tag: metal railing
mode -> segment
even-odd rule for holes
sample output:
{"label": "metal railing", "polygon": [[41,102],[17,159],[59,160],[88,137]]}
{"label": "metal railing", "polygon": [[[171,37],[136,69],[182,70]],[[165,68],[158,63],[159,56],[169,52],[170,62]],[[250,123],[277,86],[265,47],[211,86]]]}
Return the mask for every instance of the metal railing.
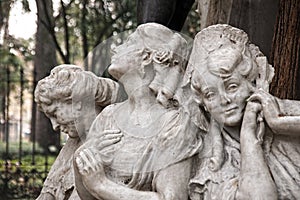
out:
{"label": "metal railing", "polygon": [[[1,199],[7,200],[12,199],[35,199],[39,194],[52,162],[54,161],[56,155],[49,155],[49,151],[41,150],[35,140],[35,135],[30,134],[30,119],[31,105],[25,104],[25,100],[31,102],[32,102],[32,93],[34,85],[33,80],[25,79],[25,75],[23,66],[13,70],[8,66],[0,66],[0,91],[1,104],[0,125],[0,193]],[[30,70],[26,69],[26,72],[32,73]]]}

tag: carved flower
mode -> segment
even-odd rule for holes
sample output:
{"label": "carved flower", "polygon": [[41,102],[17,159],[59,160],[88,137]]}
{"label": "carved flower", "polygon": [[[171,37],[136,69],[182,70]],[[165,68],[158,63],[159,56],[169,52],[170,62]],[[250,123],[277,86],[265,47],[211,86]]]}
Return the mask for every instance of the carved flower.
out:
{"label": "carved flower", "polygon": [[171,51],[165,50],[160,50],[158,51],[157,51],[154,53],[153,60],[157,63],[161,64],[162,63],[170,62],[171,58],[172,60],[173,54]]}

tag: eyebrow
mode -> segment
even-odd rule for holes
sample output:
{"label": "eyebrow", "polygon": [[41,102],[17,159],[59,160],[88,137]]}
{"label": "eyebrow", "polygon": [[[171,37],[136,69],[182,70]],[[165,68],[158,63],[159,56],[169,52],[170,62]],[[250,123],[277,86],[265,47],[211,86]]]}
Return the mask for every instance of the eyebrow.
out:
{"label": "eyebrow", "polygon": [[212,91],[216,91],[215,87],[211,87],[205,86],[200,88],[202,93],[206,93]]}
{"label": "eyebrow", "polygon": [[230,76],[230,77],[223,79],[224,84],[225,83],[233,81],[237,81],[240,82],[240,79],[235,77]]}

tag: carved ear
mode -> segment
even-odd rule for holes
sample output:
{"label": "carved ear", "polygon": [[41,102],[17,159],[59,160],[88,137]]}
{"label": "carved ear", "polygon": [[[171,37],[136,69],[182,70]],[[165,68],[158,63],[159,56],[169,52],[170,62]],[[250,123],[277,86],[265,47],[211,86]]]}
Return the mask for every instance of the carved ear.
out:
{"label": "carved ear", "polygon": [[149,65],[152,61],[152,52],[150,50],[146,49],[145,49],[142,54],[142,63],[144,66]]}

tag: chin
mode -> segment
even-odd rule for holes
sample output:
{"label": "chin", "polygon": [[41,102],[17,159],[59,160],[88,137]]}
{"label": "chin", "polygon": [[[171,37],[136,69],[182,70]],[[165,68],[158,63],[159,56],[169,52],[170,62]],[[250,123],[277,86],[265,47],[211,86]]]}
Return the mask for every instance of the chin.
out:
{"label": "chin", "polygon": [[109,74],[113,76],[114,78],[118,80],[122,77],[123,73],[122,73],[120,68],[119,65],[115,64],[111,64],[108,69]]}
{"label": "chin", "polygon": [[238,115],[239,116],[232,116],[225,118],[224,123],[225,126],[234,127],[234,126],[238,126],[240,125],[242,120],[242,116]]}

